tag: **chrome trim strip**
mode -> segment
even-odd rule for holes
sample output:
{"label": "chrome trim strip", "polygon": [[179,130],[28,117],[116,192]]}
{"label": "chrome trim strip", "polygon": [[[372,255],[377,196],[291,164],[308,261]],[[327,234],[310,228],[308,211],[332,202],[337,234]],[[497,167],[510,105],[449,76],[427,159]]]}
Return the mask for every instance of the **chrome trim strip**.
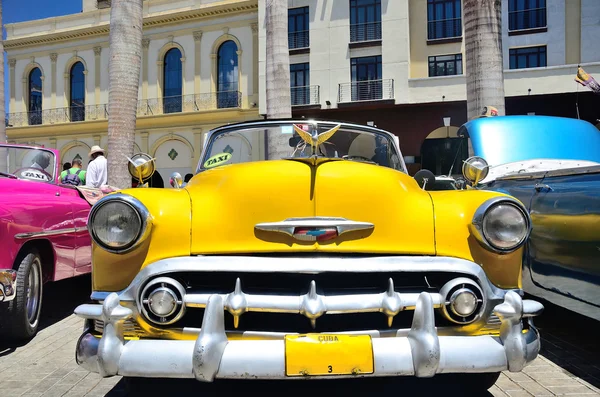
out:
{"label": "chrome trim strip", "polygon": [[293,237],[295,228],[300,227],[309,227],[336,228],[339,236],[349,231],[370,230],[374,229],[374,224],[366,222],[359,222],[337,217],[308,217],[304,218],[288,218],[281,222],[261,223],[255,225],[256,230],[280,232]]}
{"label": "chrome trim strip", "polygon": [[[470,228],[476,238],[486,249],[499,254],[504,254],[513,252],[522,246],[530,236],[532,228],[532,222],[528,212],[521,202],[514,198],[507,196],[497,196],[487,200],[478,207],[473,217]],[[504,202],[509,203],[521,211],[527,223],[527,232],[523,239],[515,246],[510,249],[500,249],[495,247],[486,240],[483,228],[484,217],[491,208]]]}
{"label": "chrome trim strip", "polygon": [[237,130],[247,128],[258,128],[275,124],[306,124],[329,125],[332,127],[340,124],[341,128],[345,128],[386,135],[394,147],[396,151],[402,166],[401,172],[408,174],[407,166],[399,146],[399,142],[394,134],[385,130],[369,126],[356,124],[345,122],[340,122],[310,119],[299,119],[292,118],[283,120],[262,120],[246,122],[242,122],[235,124],[231,124],[218,127],[207,132],[202,151],[196,170],[196,174],[207,170],[201,168],[205,160],[208,146],[212,139],[213,135],[232,130]]}
{"label": "chrome trim strip", "polygon": [[45,237],[58,235],[63,234],[68,234],[75,233],[87,230],[87,228],[83,227],[75,227],[71,228],[68,228],[52,230],[48,230],[37,232],[18,233],[14,237],[17,239],[26,239],[36,237]]}

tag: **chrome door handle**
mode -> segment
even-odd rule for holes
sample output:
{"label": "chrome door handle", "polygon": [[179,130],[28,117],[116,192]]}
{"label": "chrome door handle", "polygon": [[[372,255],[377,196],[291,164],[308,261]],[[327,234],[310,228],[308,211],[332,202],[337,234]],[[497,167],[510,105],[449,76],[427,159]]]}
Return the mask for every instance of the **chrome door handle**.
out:
{"label": "chrome door handle", "polygon": [[543,191],[541,190],[545,190],[552,191],[553,190],[549,185],[545,184],[537,183],[536,185],[535,183],[534,189],[538,192]]}

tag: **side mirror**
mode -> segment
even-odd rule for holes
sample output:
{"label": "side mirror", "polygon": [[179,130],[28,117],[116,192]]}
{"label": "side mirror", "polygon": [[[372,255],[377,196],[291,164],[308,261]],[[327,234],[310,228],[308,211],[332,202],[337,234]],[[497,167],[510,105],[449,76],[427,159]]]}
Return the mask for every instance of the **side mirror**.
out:
{"label": "side mirror", "polygon": [[420,187],[424,190],[426,190],[427,186],[435,183],[435,176],[430,170],[424,169],[420,169],[414,176],[414,178],[417,182]]}
{"label": "side mirror", "polygon": [[183,184],[183,179],[180,173],[176,172],[175,172],[171,174],[170,179],[170,185],[175,188],[181,188]]}
{"label": "side mirror", "polygon": [[472,186],[476,186],[480,181],[486,178],[489,172],[489,164],[481,157],[475,156],[471,157],[464,161],[462,171],[465,180],[469,182]]}

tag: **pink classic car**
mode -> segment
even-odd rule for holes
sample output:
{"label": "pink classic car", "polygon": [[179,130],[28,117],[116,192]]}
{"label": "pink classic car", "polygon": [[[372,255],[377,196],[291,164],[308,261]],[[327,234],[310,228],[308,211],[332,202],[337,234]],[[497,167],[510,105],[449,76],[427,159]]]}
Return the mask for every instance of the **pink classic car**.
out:
{"label": "pink classic car", "polygon": [[63,279],[91,272],[91,242],[87,227],[87,219],[91,206],[78,187],[58,184],[59,170],[62,170],[58,150],[27,146],[1,144],[0,152],[0,332],[11,338],[26,339],[34,335],[37,331],[42,303],[42,287],[44,283]]}

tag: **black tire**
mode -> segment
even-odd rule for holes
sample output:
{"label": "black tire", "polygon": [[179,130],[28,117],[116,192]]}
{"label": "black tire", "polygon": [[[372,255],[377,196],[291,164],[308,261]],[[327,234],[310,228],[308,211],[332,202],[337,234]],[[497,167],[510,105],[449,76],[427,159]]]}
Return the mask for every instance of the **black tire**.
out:
{"label": "black tire", "polygon": [[17,269],[16,294],[15,298],[8,304],[8,325],[6,329],[7,337],[14,340],[26,340],[32,338],[36,333],[38,329],[42,302],[43,282],[42,263],[40,255],[36,249],[30,248],[21,261]]}

